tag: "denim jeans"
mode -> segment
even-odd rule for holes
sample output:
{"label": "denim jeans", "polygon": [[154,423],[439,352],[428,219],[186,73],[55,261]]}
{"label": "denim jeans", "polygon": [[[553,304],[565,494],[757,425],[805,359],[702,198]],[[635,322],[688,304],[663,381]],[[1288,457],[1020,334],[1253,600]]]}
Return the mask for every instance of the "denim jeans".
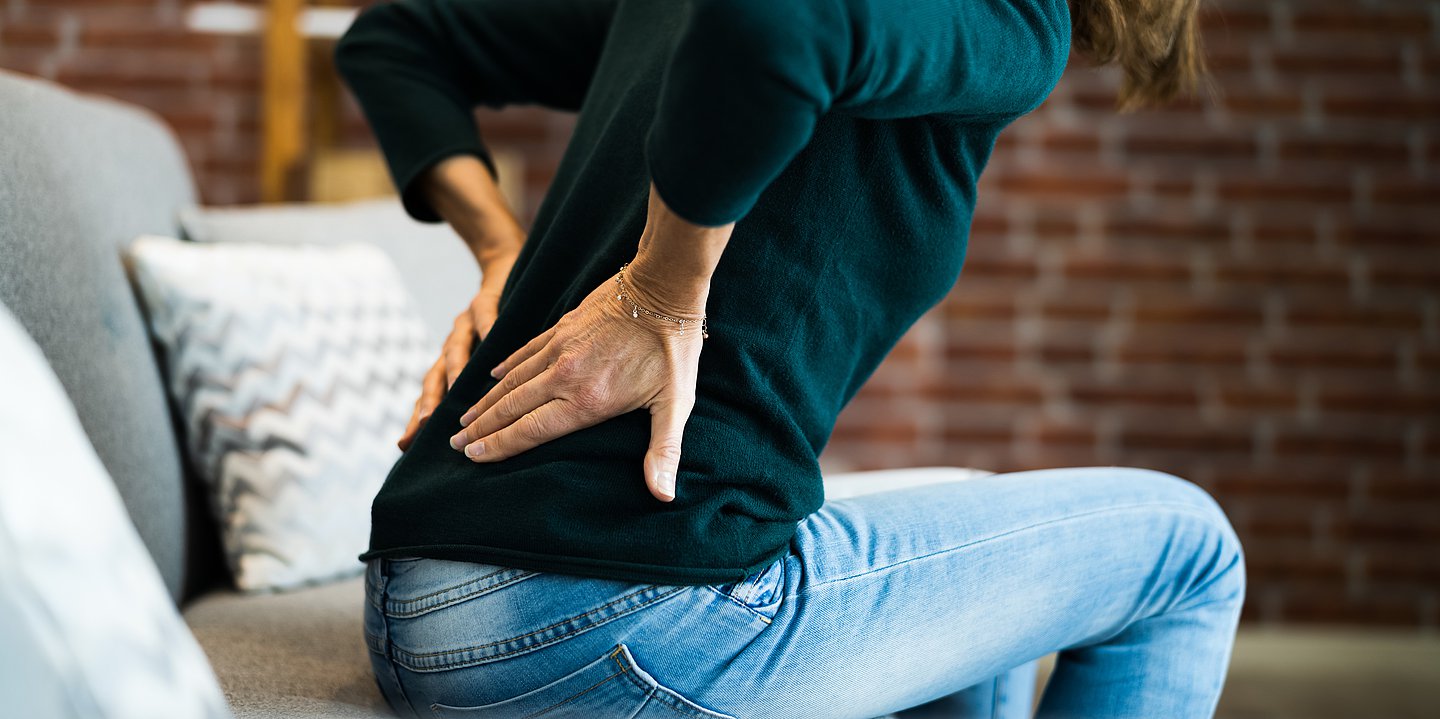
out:
{"label": "denim jeans", "polygon": [[1030,717],[1036,659],[1059,652],[1038,709],[1038,717],[1182,719],[1213,716],[1227,669],[1246,582],[1240,540],[1216,501],[1199,486],[1171,474],[1125,467],[1084,467],[1017,472],[909,487],[830,501],[800,523],[788,555],[742,582],[700,586],[634,583],[466,562],[417,558],[371,560],[366,577],[365,633],[377,681],[389,704],[405,717],[526,717],[603,719],[610,717],[800,717],[869,719],[877,716]]}

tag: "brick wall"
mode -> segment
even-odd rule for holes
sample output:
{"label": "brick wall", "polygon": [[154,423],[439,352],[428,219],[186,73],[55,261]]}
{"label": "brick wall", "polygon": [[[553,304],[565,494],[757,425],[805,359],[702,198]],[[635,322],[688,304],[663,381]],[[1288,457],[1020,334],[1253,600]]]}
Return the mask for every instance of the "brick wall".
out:
{"label": "brick wall", "polygon": [[[1246,545],[1251,581],[1245,619],[1250,622],[1355,622],[1436,629],[1440,624],[1440,479],[1436,422],[1440,398],[1440,111],[1440,1],[1212,0],[1205,16],[1206,41],[1223,97],[1123,117],[1110,110],[1118,76],[1074,63],[1049,103],[1007,131],[984,178],[965,271],[950,298],[921,319],[842,415],[824,459],[829,470],[944,464],[1011,470],[1085,464],[1139,465],[1175,472],[1210,489],[1227,509]],[[255,39],[197,36],[183,31],[181,0],[4,0],[0,15],[0,65],[153,107],[177,129],[208,201],[222,205],[256,199],[258,48]],[[523,152],[528,161],[524,220],[531,218],[568,138],[574,118],[530,107],[480,112],[481,129],[492,146]],[[352,103],[347,103],[347,143],[369,142]]]}

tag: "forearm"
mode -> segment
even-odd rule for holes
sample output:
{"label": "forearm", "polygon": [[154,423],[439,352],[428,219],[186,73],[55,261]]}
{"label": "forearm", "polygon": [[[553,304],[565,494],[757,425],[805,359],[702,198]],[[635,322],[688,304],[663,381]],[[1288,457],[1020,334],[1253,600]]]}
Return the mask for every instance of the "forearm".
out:
{"label": "forearm", "polygon": [[647,223],[640,239],[637,253],[626,273],[641,300],[649,300],[649,308],[664,313],[684,316],[703,313],[713,273],[734,229],[734,223],[718,226],[703,226],[692,223],[675,214],[660,196],[652,182],[650,186]]}
{"label": "forearm", "polygon": [[482,162],[473,155],[459,154],[448,158],[434,165],[418,179],[424,197],[436,211],[460,236],[483,268],[499,257],[512,257],[525,239],[526,234],[503,197],[494,177]]}

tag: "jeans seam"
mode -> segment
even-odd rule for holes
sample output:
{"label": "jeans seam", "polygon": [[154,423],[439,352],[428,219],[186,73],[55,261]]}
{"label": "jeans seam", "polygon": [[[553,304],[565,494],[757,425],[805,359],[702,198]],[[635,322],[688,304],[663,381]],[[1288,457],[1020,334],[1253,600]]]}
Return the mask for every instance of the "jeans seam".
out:
{"label": "jeans seam", "polygon": [[508,570],[506,569],[500,569],[485,575],[465,581],[453,586],[441,589],[413,598],[402,600],[395,600],[395,604],[402,605],[420,602],[426,599],[453,591],[470,584],[479,582]]}
{"label": "jeans seam", "polygon": [[[679,593],[689,587],[679,586],[672,591],[657,595],[643,602],[610,615],[587,626],[516,649],[485,656],[479,659],[448,663],[435,667],[412,666],[397,657],[396,661],[414,671],[441,671],[483,664],[509,656],[535,650],[563,640],[579,632],[585,631],[625,616]],[[428,653],[412,653],[391,643],[392,649],[408,656],[420,659],[468,653],[511,642],[538,634],[600,610],[606,607],[660,585],[652,586],[608,603],[601,607],[521,636],[475,646]]]}
{"label": "jeans seam", "polygon": [[1113,506],[1084,512],[1035,523],[936,551],[867,570],[856,574],[813,584],[790,597],[798,596],[808,590],[837,584],[904,565],[909,563],[968,548],[975,545],[1051,525],[1057,524],[1106,513],[1164,506],[1184,508],[1188,513],[1208,519],[1208,513],[1192,504],[1184,502],[1158,501]]}
{"label": "jeans seam", "polygon": [[768,624],[774,623],[772,619],[766,617],[755,609],[731,595],[721,591],[713,586],[707,585],[707,588],[723,597],[727,600],[735,604]]}
{"label": "jeans seam", "polygon": [[[460,603],[499,589],[534,575],[534,573],[525,573],[516,575],[496,584],[481,588],[441,602],[437,604],[428,604],[412,609],[394,609],[386,608],[387,613],[392,617],[406,619],[416,617]],[[431,593],[422,597],[409,600],[395,600],[392,604],[396,607],[406,606],[424,599],[453,591],[459,591],[466,586],[483,580],[502,572],[496,572],[468,581],[450,588]]]}
{"label": "jeans seam", "polygon": [[[388,617],[381,611],[377,613],[385,636],[382,655],[385,659],[384,663],[391,676],[391,682],[409,710],[412,716],[419,716],[400,680],[396,666],[397,661],[394,655],[395,646],[391,636]],[[379,599],[382,606],[388,595],[388,588],[389,578],[383,562],[380,566],[379,578],[380,584]]]}

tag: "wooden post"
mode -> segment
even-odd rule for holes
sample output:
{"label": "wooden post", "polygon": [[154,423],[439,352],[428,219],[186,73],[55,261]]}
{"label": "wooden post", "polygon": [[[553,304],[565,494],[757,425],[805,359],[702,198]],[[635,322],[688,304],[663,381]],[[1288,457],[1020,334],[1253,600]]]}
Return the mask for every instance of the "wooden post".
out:
{"label": "wooden post", "polygon": [[276,202],[292,199],[295,174],[305,154],[305,99],[307,74],[306,61],[306,40],[301,36],[297,22],[304,0],[268,0],[263,29],[262,142],[260,172],[262,201]]}

